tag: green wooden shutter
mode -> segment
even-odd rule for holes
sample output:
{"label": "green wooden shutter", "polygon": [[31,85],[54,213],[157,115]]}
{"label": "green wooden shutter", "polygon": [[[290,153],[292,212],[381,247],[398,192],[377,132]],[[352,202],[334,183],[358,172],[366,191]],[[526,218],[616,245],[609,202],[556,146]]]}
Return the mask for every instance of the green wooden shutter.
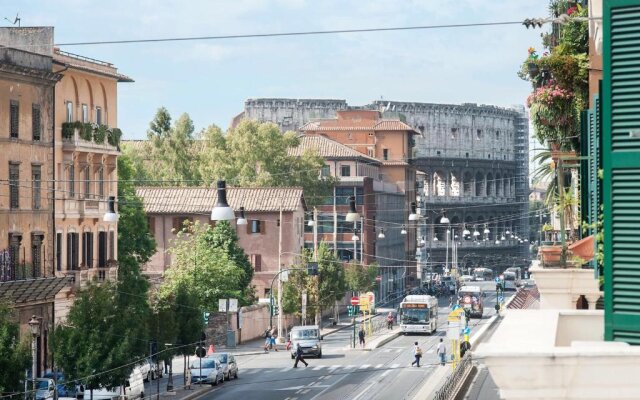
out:
{"label": "green wooden shutter", "polygon": [[602,103],[603,118],[602,124],[603,143],[605,246],[605,339],[640,345],[640,235],[637,230],[640,225],[640,0],[610,0],[603,2],[604,46],[604,75]]}

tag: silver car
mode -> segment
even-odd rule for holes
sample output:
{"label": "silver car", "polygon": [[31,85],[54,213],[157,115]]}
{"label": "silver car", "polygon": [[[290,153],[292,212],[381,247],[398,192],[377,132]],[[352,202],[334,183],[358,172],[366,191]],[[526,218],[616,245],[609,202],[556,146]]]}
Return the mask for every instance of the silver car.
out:
{"label": "silver car", "polygon": [[196,359],[190,363],[191,382],[195,384],[209,384],[215,386],[224,381],[224,371],[220,362],[216,356],[208,356],[201,359]]}
{"label": "silver car", "polygon": [[228,353],[217,353],[212,356],[217,357],[221,364],[223,372],[224,379],[228,381],[232,377],[238,379],[238,368],[234,356]]}

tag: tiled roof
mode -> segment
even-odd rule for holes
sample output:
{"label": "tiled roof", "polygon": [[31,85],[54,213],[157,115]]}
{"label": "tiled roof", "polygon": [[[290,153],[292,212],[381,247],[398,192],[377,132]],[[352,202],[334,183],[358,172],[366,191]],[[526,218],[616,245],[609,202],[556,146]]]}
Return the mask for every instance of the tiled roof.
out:
{"label": "tiled roof", "polygon": [[288,150],[289,155],[298,157],[302,155],[305,150],[311,149],[316,151],[318,155],[326,159],[360,159],[371,163],[380,164],[380,161],[372,157],[370,157],[336,141],[327,138],[322,136],[310,135],[299,136],[300,146]]}
{"label": "tiled roof", "polygon": [[508,306],[509,309],[535,309],[539,307],[539,303],[540,293],[536,287],[530,289],[522,288],[518,290],[513,299]]}
{"label": "tiled roof", "polygon": [[72,277],[49,277],[47,278],[41,278],[2,282],[0,284],[0,300],[7,300],[12,303],[20,304],[33,302],[52,301],[60,290],[72,283]]}
{"label": "tiled roof", "polygon": [[382,165],[391,166],[409,166],[409,165],[406,161],[398,160],[388,160],[381,162],[384,164]]}
{"label": "tiled roof", "polygon": [[[199,187],[138,187],[135,192],[143,201],[146,213],[155,214],[209,214],[217,201],[217,188]],[[243,206],[247,212],[270,212],[279,211],[282,200],[282,211],[293,211],[298,209],[300,202],[304,203],[302,188],[294,187],[277,188],[273,187],[245,188],[231,188],[227,187],[227,199],[231,207],[236,210]]]}
{"label": "tiled roof", "polygon": [[368,131],[372,130],[377,131],[409,131],[417,133],[412,127],[399,120],[371,120],[367,119],[359,120],[351,120],[330,119],[326,120],[320,120],[308,122],[299,129],[302,131]]}

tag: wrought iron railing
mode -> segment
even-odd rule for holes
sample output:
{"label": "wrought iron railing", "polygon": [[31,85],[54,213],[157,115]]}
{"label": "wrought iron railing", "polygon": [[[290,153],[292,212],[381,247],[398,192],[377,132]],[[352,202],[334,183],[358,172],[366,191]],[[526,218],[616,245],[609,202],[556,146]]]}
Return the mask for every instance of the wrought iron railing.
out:
{"label": "wrought iron railing", "polygon": [[447,400],[455,398],[463,385],[463,382],[469,371],[473,367],[471,353],[467,353],[458,364],[452,374],[448,376],[444,383],[439,390],[437,390],[433,399],[436,400]]}

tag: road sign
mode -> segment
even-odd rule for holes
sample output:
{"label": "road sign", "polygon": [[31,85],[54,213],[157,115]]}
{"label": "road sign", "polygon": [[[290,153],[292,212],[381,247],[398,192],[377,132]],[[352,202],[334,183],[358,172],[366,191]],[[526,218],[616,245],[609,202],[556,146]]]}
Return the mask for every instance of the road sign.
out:
{"label": "road sign", "polygon": [[351,298],[351,304],[355,306],[355,305],[359,305],[359,298],[355,296]]}
{"label": "road sign", "polygon": [[196,356],[200,358],[202,358],[206,356],[206,349],[203,347],[198,347],[196,350]]}
{"label": "road sign", "polygon": [[497,299],[498,303],[502,303],[504,301],[504,297],[503,296],[499,296]]}
{"label": "road sign", "polygon": [[366,295],[362,295],[359,299],[360,310],[363,311],[369,311],[369,297]]}
{"label": "road sign", "polygon": [[227,310],[227,299],[219,299],[219,312],[226,312]]}
{"label": "road sign", "polygon": [[238,299],[229,299],[229,312],[238,312]]}

